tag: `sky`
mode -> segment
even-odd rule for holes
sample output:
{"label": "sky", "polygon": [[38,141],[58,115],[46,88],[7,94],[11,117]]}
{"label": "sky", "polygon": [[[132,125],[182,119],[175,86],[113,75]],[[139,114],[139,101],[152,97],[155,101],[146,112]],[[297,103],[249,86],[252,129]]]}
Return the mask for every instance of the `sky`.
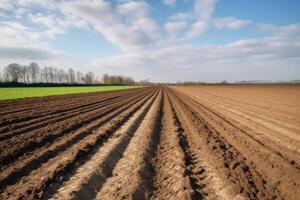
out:
{"label": "sky", "polygon": [[0,65],[2,69],[10,63],[28,64],[35,61],[41,66],[52,66],[67,69],[71,67],[82,72],[92,71],[100,78],[104,73],[113,74],[120,74],[130,76],[137,80],[149,79],[156,82],[199,81],[213,82],[225,80],[232,82],[243,80],[260,80],[283,81],[300,79],[300,0],[109,0],[0,0]]}

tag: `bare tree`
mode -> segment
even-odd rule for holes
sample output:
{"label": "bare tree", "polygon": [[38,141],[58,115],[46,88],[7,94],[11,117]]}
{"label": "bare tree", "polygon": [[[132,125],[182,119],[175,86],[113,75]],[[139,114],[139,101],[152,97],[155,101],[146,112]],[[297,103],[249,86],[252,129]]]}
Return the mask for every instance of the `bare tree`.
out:
{"label": "bare tree", "polygon": [[10,75],[8,73],[4,73],[4,82],[9,82],[10,80]]}
{"label": "bare tree", "polygon": [[70,68],[68,70],[69,80],[71,84],[74,84],[75,82],[75,73],[74,69]]}
{"label": "bare tree", "polygon": [[57,74],[58,80],[59,83],[63,83],[64,81],[64,75],[65,73],[63,69],[59,69]]}
{"label": "bare tree", "polygon": [[11,81],[16,83],[18,82],[20,77],[22,73],[22,69],[20,65],[16,63],[12,63],[5,67],[5,69],[4,69],[7,76],[6,75],[6,79],[11,79]]}
{"label": "bare tree", "polygon": [[70,81],[68,73],[64,72],[63,76],[64,78],[64,83],[69,83]]}
{"label": "bare tree", "polygon": [[[150,85],[151,84],[150,79],[144,79],[146,80],[141,80],[140,83],[142,85]],[[180,80],[178,83],[177,81],[177,84],[181,84]]]}
{"label": "bare tree", "polygon": [[110,84],[109,79],[109,75],[108,74],[104,74],[102,80],[103,78],[103,83],[106,84]]}
{"label": "bare tree", "polygon": [[108,84],[125,84],[130,85],[135,84],[135,82],[133,78],[125,76],[117,75],[112,75],[104,74],[102,79],[103,83]]}
{"label": "bare tree", "polygon": [[37,77],[40,71],[40,67],[35,63],[33,62],[29,64],[28,67],[28,73],[30,73],[31,77],[31,81],[34,83],[36,83],[37,79]]}
{"label": "bare tree", "polygon": [[48,67],[48,69],[49,79],[51,83],[54,83],[54,68],[52,66]]}
{"label": "bare tree", "polygon": [[59,83],[58,75],[59,69],[55,67],[53,69],[54,81],[55,83]]}
{"label": "bare tree", "polygon": [[87,74],[86,72],[85,79],[85,84],[93,84],[94,78],[94,74],[92,72],[88,72]]}
{"label": "bare tree", "polygon": [[79,71],[77,71],[76,74],[76,82],[78,83],[82,83],[83,81],[83,74]]}
{"label": "bare tree", "polygon": [[42,75],[42,82],[49,83],[51,80],[51,69],[52,71],[51,67],[49,67],[45,66],[42,70],[41,77]]}
{"label": "bare tree", "polygon": [[46,66],[41,69],[40,79],[41,77],[41,82],[43,82],[47,83],[48,79],[47,81],[47,70],[48,70]]}
{"label": "bare tree", "polygon": [[29,65],[24,67],[26,67],[26,82],[29,83],[31,83],[29,82],[33,80],[31,78],[32,72],[30,68]]}
{"label": "bare tree", "polygon": [[21,65],[20,68],[20,75],[23,80],[24,83],[26,83],[26,78],[27,70],[27,66],[25,65]]}

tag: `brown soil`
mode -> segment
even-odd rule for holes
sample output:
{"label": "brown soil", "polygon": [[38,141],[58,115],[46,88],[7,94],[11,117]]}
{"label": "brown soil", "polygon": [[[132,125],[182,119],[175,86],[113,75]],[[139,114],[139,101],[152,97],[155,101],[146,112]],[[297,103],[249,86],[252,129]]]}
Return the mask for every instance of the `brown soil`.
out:
{"label": "brown soil", "polygon": [[197,87],[152,87],[122,91],[69,95],[13,101],[4,101],[0,103],[0,199],[179,199],[297,199],[300,195],[300,115],[300,87],[252,86],[201,86]]}

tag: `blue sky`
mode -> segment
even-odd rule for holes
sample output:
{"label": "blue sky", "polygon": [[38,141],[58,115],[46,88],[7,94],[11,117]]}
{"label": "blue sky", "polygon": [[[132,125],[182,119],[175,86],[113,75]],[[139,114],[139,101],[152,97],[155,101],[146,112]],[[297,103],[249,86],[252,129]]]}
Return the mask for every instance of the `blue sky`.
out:
{"label": "blue sky", "polygon": [[33,60],[42,66],[49,65],[66,69],[71,67],[84,72],[90,70],[100,76],[105,73],[130,75],[137,80],[148,79],[155,81],[217,81],[226,80],[230,81],[247,80],[283,80],[300,79],[300,1],[296,0],[169,0],[88,0],[84,1],[76,0],[0,0],[0,67],[5,67],[8,63],[16,62],[27,64]]}

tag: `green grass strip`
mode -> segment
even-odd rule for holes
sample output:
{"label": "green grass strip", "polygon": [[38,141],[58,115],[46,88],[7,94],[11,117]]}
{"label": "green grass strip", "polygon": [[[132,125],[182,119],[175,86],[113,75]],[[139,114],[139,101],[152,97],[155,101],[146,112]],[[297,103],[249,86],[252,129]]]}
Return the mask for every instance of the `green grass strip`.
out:
{"label": "green grass strip", "polygon": [[55,95],[71,94],[80,93],[98,92],[107,91],[121,90],[128,89],[137,88],[141,86],[73,86],[75,87],[71,86],[69,87],[29,87],[7,88],[0,88],[0,100],[17,99],[31,97],[39,97]]}

